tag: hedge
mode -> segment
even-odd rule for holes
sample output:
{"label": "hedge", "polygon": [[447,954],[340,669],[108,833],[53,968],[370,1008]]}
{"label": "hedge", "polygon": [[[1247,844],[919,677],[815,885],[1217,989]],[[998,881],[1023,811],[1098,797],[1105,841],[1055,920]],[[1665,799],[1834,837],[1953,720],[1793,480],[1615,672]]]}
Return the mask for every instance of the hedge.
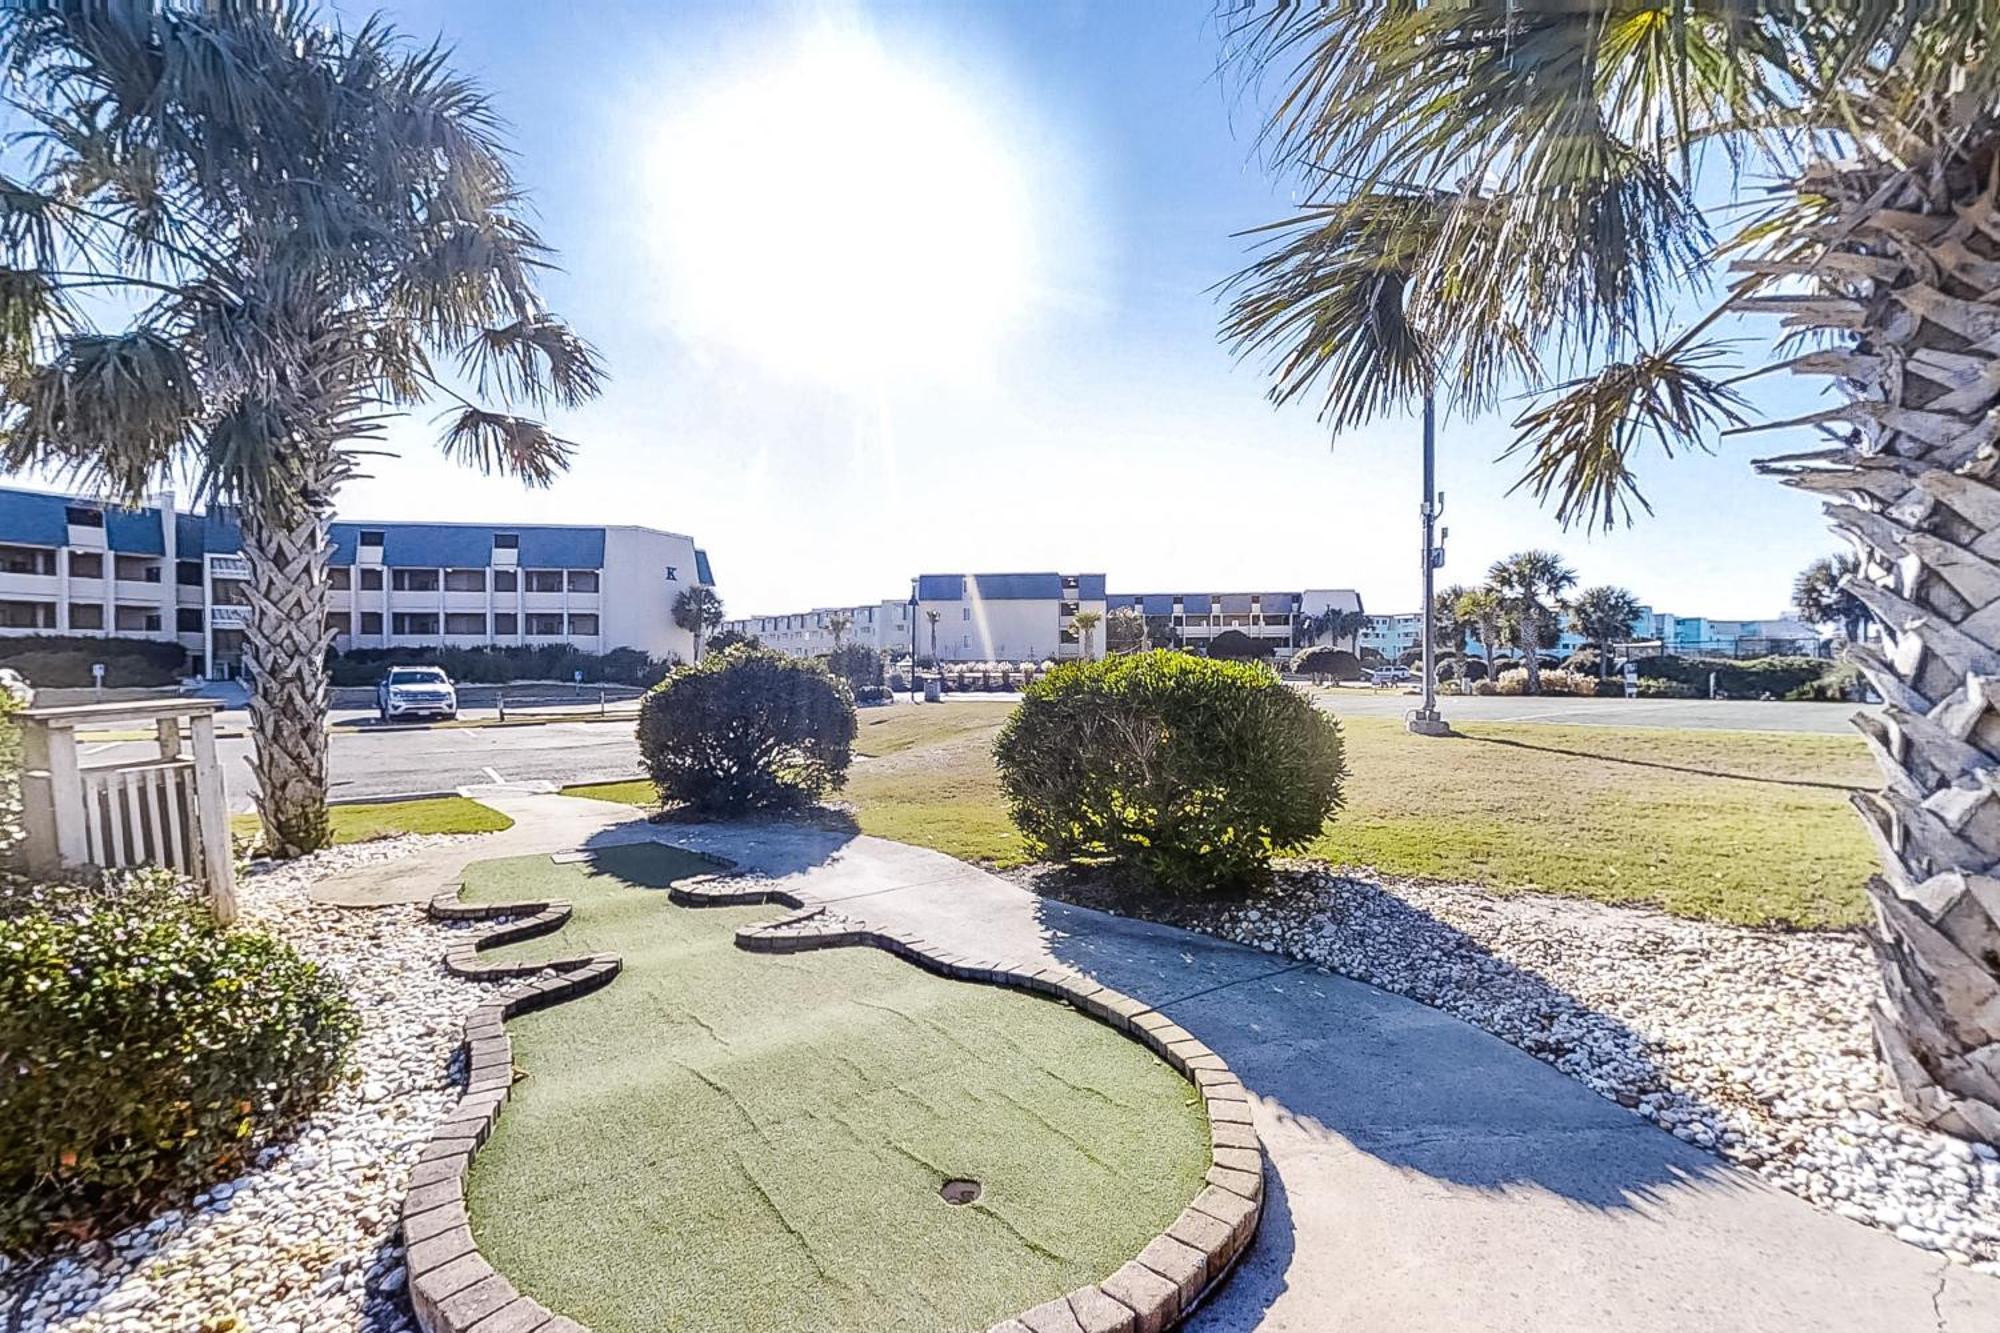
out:
{"label": "hedge", "polygon": [[1781,699],[1835,669],[1835,663],[1825,659],[1801,656],[1776,656],[1742,660],[1719,658],[1660,656],[1640,659],[1636,665],[1641,678],[1674,681],[1691,687],[1700,697],[1708,696],[1710,674],[1714,672],[1717,696],[1728,699]]}
{"label": "hedge", "polygon": [[44,688],[72,688],[93,686],[92,664],[106,666],[105,685],[111,687],[146,687],[176,684],[187,672],[187,652],[176,642],[131,638],[103,638],[74,635],[32,635],[0,638],[0,667],[15,671],[34,686]]}
{"label": "hedge", "polygon": [[455,682],[470,684],[505,684],[517,681],[570,681],[579,670],[586,682],[649,687],[658,683],[678,662],[677,658],[656,659],[636,648],[620,648],[599,655],[562,644],[539,645],[417,648],[411,649],[356,649],[328,655],[330,683],[336,686],[371,686],[379,682],[389,665],[433,665],[441,667]]}

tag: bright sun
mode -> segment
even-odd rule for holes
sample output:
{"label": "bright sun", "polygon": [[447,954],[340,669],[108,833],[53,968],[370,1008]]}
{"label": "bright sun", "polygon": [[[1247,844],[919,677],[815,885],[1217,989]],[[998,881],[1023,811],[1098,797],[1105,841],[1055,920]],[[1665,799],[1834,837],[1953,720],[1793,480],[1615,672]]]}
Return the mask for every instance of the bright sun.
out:
{"label": "bright sun", "polygon": [[698,95],[660,130],[650,162],[650,196],[674,323],[698,340],[724,341],[779,369],[866,391],[911,374],[955,379],[982,377],[1032,307],[1037,268],[1027,172],[992,127],[1007,120],[998,108],[973,103],[940,77],[893,57],[862,36],[824,33]]}

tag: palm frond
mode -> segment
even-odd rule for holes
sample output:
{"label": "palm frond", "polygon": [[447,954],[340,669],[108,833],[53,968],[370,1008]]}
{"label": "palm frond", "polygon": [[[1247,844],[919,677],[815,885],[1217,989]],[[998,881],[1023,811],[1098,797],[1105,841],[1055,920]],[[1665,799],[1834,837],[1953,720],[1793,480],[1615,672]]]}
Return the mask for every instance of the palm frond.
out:
{"label": "palm frond", "polygon": [[3,456],[10,471],[39,465],[80,480],[93,490],[118,500],[137,502],[191,442],[191,432],[203,413],[203,398],[195,374],[174,342],[147,328],[116,335],[79,335],[66,339],[58,356],[50,363],[22,375],[17,397],[10,390]]}
{"label": "palm frond", "polygon": [[1719,343],[1682,346],[1614,365],[1556,387],[1551,398],[1521,414],[1514,423],[1517,438],[1501,457],[1525,456],[1528,464],[1513,489],[1528,488],[1540,503],[1555,499],[1558,522],[1607,528],[1631,521],[1634,503],[1650,512],[1631,466],[1635,453],[1649,438],[1670,458],[1677,448],[1707,448],[1706,438],[1720,426],[1741,424],[1744,400],[1714,374],[1726,363],[1727,349]]}
{"label": "palm frond", "polygon": [[446,415],[451,421],[440,442],[445,455],[486,472],[513,476],[531,486],[547,487],[568,467],[575,445],[550,433],[544,424],[530,419],[489,411],[469,405]]}
{"label": "palm frond", "polygon": [[474,377],[482,396],[496,391],[505,398],[545,405],[551,397],[566,407],[575,407],[599,394],[603,377],[594,349],[560,320],[546,314],[538,314],[499,327],[484,329],[462,349],[461,370]]}

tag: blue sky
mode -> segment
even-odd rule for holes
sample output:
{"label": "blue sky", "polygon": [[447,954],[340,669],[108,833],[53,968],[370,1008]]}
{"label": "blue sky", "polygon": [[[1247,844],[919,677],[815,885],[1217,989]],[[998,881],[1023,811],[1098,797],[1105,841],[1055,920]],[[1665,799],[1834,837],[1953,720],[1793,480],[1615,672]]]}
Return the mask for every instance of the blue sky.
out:
{"label": "blue sky", "polygon": [[[435,457],[424,414],[395,431],[400,453],[342,496],[348,516],[635,523],[691,532],[709,549],[729,609],[738,614],[899,595],[919,569],[1103,569],[1117,590],[1358,586],[1373,611],[1415,606],[1417,452],[1411,423],[1383,423],[1331,443],[1309,410],[1270,408],[1256,367],[1237,364],[1216,339],[1216,284],[1245,256],[1236,232],[1282,214],[1287,201],[1253,159],[1254,111],[1220,78],[1210,0],[1147,3],[785,4],[428,0],[387,7],[400,27],[451,42],[514,126],[522,175],[565,270],[549,281],[550,302],[603,350],[612,378],[602,400],[556,423],[582,447],[573,473],[546,493],[464,474]],[[1609,537],[1565,534],[1525,496],[1508,497],[1505,421],[1445,422],[1440,453],[1450,581],[1475,581],[1492,559],[1531,544],[1560,548],[1588,582],[1622,582],[1659,609],[1727,617],[1777,614],[1799,566],[1834,546],[1811,501],[1752,475],[1748,458],[1800,444],[1778,435],[1721,444],[1717,455],[1643,465],[1655,516]]]}

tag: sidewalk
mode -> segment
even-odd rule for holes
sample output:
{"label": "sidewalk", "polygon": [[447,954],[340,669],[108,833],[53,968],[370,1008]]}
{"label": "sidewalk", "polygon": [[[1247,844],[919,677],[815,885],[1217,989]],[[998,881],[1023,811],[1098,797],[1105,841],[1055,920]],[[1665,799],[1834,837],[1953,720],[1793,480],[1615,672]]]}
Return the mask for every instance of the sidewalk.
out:
{"label": "sidewalk", "polygon": [[1188,1327],[1208,1333],[1239,1330],[1600,1330],[1851,1330],[1855,1333],[2000,1329],[2000,1282],[1813,1208],[1675,1139],[1496,1038],[1410,1000],[1206,937],[1038,898],[1004,880],[935,852],[877,839],[789,826],[646,825],[624,806],[496,789],[471,793],[517,819],[508,832],[420,856],[315,892],[329,901],[415,901],[444,885],[471,859],[651,838],[725,855],[802,899],[985,958],[1060,960],[1159,1008],[1220,1053],[1250,1089],[1271,1165],[1264,1226],[1238,1273]]}

